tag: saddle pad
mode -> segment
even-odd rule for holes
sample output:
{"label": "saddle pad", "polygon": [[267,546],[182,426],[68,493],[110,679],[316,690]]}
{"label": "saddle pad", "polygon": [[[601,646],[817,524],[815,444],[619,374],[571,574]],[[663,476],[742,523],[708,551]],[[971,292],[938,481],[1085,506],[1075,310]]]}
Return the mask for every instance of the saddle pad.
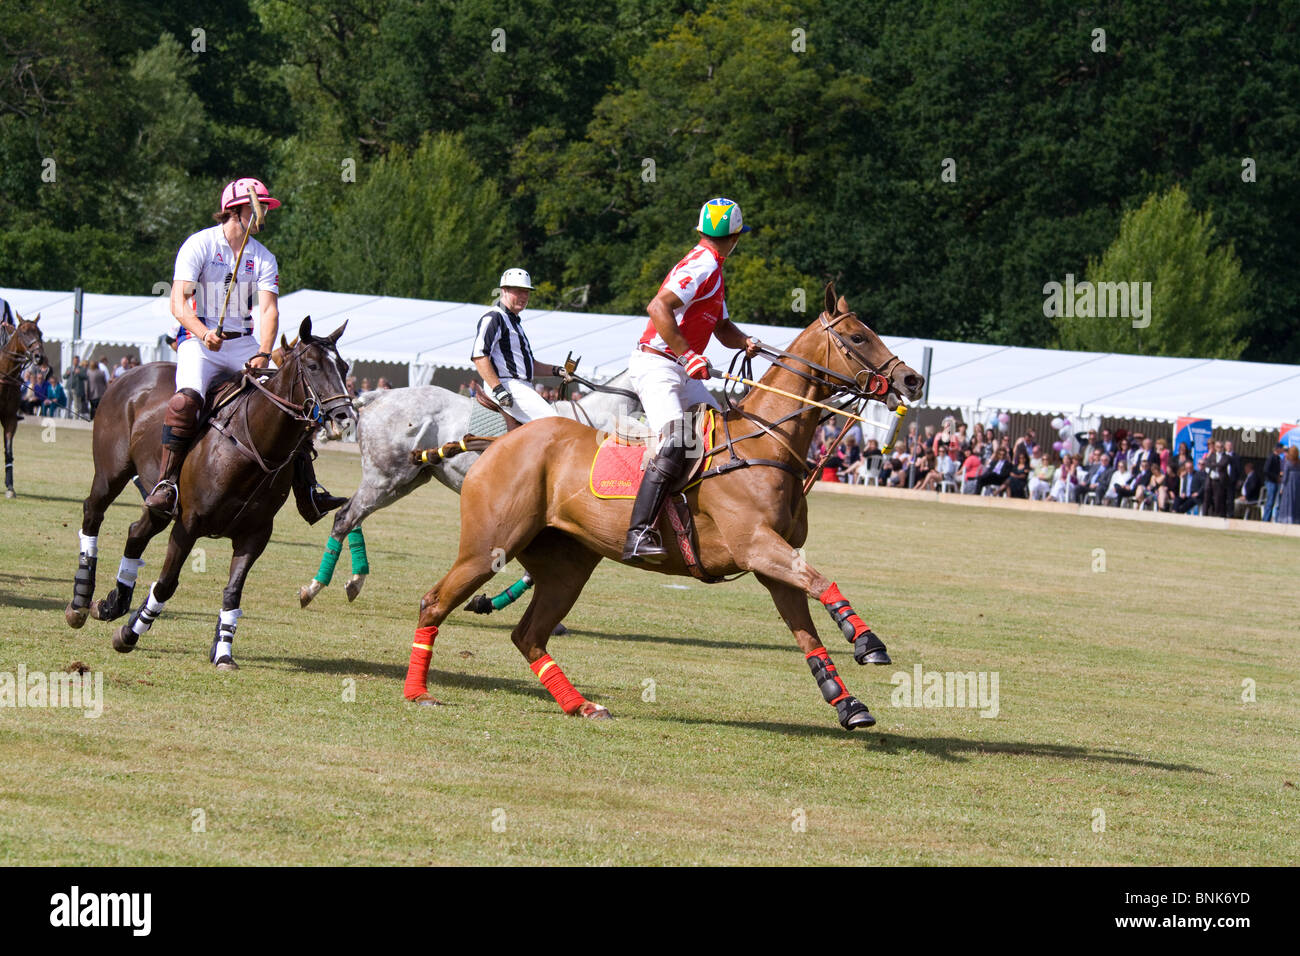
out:
{"label": "saddle pad", "polygon": [[[629,444],[614,435],[602,442],[593,458],[588,488],[594,496],[604,499],[630,499],[636,497],[649,459],[649,450],[643,443]],[[692,474],[704,471],[708,466],[714,446],[712,441],[716,417],[714,410],[708,409],[706,414],[700,416],[701,424],[698,433],[706,453],[692,461]],[[697,479],[688,483],[686,488],[698,483]]]}
{"label": "saddle pad", "polygon": [[467,433],[485,437],[496,437],[505,435],[507,430],[504,417],[498,412],[490,410],[475,402],[472,407],[469,425]]}

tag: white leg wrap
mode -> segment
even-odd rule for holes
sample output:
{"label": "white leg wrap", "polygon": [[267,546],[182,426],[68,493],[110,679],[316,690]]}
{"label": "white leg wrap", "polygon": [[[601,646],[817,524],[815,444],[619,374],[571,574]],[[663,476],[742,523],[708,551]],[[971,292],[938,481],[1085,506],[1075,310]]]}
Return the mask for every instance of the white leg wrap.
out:
{"label": "white leg wrap", "polygon": [[239,619],[242,615],[242,610],[237,608],[230,610],[222,610],[220,613],[220,624],[227,625],[232,628],[236,626]]}
{"label": "white leg wrap", "polygon": [[131,625],[132,629],[137,636],[141,636],[147,632],[153,623],[165,608],[165,602],[156,600],[154,593],[156,583],[150,587],[149,595],[142,609]]}
{"label": "white leg wrap", "polygon": [[97,557],[97,536],[88,536],[79,531],[80,553],[90,557]]}
{"label": "white leg wrap", "polygon": [[130,587],[134,587],[136,583],[139,568],[143,566],[145,562],[142,558],[132,559],[124,557],[121,560],[117,577],[118,581]]}

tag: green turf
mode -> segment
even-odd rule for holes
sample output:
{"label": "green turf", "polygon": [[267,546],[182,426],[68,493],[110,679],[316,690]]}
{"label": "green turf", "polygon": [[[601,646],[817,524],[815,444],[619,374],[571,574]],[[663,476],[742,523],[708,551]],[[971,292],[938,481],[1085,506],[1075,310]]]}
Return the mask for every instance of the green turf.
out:
{"label": "green turf", "polygon": [[[345,602],[346,548],[333,586],[300,611],[295,594],[317,569],[329,522],[308,529],[289,504],[245,591],[235,674],[215,673],[206,657],[226,575],[229,542],[206,540],[206,571],[188,570],[164,616],[130,656],[111,651],[110,626],[93,621],[75,632],[62,621],[76,563],[80,503],[90,481],[89,432],[63,429],[47,444],[29,421],[16,442],[18,499],[0,502],[0,671],[56,671],[78,659],[104,675],[105,712],[96,720],[68,710],[0,709],[0,864],[670,863],[781,864],[1298,864],[1296,825],[1300,672],[1294,600],[1300,541],[1098,519],[814,495],[808,560],[835,580],[888,643],[896,666],[860,668],[820,607],[814,615],[848,685],[880,720],[872,731],[842,732],[765,592],[751,577],[716,587],[602,564],[551,651],[580,690],[616,715],[604,724],[563,717],[508,639],[521,605],[486,618],[460,613],[447,621],[434,649],[433,689],[451,705],[431,711],[405,704],[400,691],[419,597],[449,565],[458,539],[458,499],[431,486],[366,522],[373,575],[355,605]],[[1000,715],[988,720],[972,709],[891,707],[891,674],[925,670],[998,672]],[[102,530],[99,595],[109,584],[140,497],[129,487]],[[347,492],[360,474],[356,456],[325,452],[317,469],[334,492]],[[140,580],[152,581],[164,548],[156,540]],[[1255,681],[1256,702],[1242,702],[1244,679]],[[1105,549],[1105,572],[1093,571],[1095,548]]]}

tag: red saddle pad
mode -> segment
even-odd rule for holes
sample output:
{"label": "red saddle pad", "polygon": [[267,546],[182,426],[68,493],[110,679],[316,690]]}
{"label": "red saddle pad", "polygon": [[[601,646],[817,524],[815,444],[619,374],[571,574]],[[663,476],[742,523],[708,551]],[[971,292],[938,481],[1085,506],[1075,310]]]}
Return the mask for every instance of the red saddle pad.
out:
{"label": "red saddle pad", "polygon": [[643,463],[649,450],[643,445],[627,445],[618,442],[612,435],[601,444],[594,457],[590,474],[590,491],[599,498],[635,498],[644,474]]}

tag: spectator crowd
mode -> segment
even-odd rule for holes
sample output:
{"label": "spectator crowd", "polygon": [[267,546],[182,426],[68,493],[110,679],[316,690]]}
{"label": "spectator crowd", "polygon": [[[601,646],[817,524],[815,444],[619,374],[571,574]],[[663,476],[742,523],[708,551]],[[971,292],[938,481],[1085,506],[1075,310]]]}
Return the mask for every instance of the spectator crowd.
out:
{"label": "spectator crowd", "polygon": [[832,421],[820,428],[807,454],[810,469],[821,463],[820,480],[871,483],[889,487],[975,494],[1241,518],[1257,513],[1261,520],[1300,524],[1300,452],[1279,442],[1260,468],[1236,455],[1233,441],[1214,441],[1198,461],[1185,443],[1174,452],[1165,438],[1102,428],[1045,447],[1031,428],[1014,441],[996,428],[977,423],[971,428],[950,416],[937,428],[928,424],[922,431],[914,421],[888,457],[882,454],[877,439],[863,439],[861,426],[854,422],[827,459],[826,454],[841,429]]}

